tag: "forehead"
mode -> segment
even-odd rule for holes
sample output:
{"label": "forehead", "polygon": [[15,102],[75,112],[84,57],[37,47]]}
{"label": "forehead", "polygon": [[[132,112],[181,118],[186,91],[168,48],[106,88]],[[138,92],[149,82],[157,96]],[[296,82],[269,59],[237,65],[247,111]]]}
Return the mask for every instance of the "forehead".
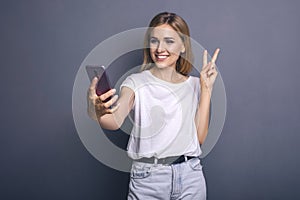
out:
{"label": "forehead", "polygon": [[150,35],[152,37],[168,37],[179,38],[179,34],[169,25],[168,24],[164,24],[153,28]]}

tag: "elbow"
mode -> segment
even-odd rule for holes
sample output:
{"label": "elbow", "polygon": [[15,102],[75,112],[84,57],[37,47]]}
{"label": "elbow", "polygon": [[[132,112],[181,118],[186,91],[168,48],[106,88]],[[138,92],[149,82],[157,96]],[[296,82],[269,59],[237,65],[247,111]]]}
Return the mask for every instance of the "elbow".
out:
{"label": "elbow", "polygon": [[114,131],[120,129],[122,124],[123,123],[119,123],[116,121],[110,123],[104,122],[106,121],[101,120],[101,117],[98,121],[99,125],[103,128],[105,129]]}
{"label": "elbow", "polygon": [[113,131],[120,129],[120,126],[114,125],[104,125],[100,123],[99,123],[101,127],[101,128]]}
{"label": "elbow", "polygon": [[115,131],[119,129],[120,129],[121,126],[115,125],[111,126],[110,126],[106,128],[104,127],[106,129],[110,130]]}
{"label": "elbow", "polygon": [[199,139],[199,143],[201,147],[202,146],[205,140],[206,139]]}
{"label": "elbow", "polygon": [[204,144],[202,143],[204,143],[207,136],[208,130],[205,130],[203,131],[199,134],[198,135],[199,144],[202,145]]}
{"label": "elbow", "polygon": [[204,141],[205,140],[199,139],[199,142],[200,146],[203,145]]}

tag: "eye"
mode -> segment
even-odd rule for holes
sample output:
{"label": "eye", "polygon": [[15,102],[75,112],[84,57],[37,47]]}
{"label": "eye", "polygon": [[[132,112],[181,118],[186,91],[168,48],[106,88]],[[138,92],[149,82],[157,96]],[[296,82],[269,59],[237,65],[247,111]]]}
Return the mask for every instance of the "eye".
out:
{"label": "eye", "polygon": [[168,44],[173,44],[175,42],[171,39],[167,39],[166,42]]}
{"label": "eye", "polygon": [[150,41],[151,44],[155,44],[159,41],[155,38],[151,38]]}

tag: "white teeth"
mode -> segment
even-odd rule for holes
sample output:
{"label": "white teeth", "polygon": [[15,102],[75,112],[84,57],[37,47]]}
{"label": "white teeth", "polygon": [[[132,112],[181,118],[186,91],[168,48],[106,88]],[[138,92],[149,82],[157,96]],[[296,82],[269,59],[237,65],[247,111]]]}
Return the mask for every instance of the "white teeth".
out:
{"label": "white teeth", "polygon": [[164,59],[167,58],[167,55],[158,55],[156,56],[160,59]]}

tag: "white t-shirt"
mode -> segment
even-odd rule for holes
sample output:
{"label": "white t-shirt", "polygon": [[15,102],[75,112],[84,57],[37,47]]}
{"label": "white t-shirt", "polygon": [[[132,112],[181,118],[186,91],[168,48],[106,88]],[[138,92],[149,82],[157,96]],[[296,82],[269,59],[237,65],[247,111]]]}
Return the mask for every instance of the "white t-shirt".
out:
{"label": "white t-shirt", "polygon": [[144,157],[150,157],[163,158],[171,156],[177,156],[181,155],[192,156],[199,156],[201,152],[196,130],[195,119],[200,93],[200,83],[198,77],[189,76],[186,81],[179,83],[171,83],[160,79],[154,76],[149,70],[148,70],[128,76],[121,85],[121,88],[125,86],[133,90],[135,95],[133,111],[134,115],[133,120],[134,125],[128,142],[127,149],[128,156],[135,160]]}

